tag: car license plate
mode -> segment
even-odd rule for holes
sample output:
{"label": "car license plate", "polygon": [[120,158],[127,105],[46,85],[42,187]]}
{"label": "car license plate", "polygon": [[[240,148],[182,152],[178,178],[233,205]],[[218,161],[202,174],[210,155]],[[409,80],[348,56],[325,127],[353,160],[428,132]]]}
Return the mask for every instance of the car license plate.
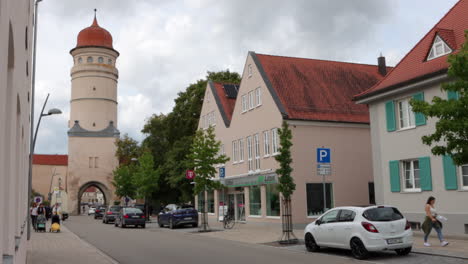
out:
{"label": "car license plate", "polygon": [[387,244],[391,245],[392,244],[396,244],[403,243],[403,242],[402,238],[395,238],[393,239],[387,239]]}
{"label": "car license plate", "polygon": [[191,220],[193,218],[191,217],[185,217],[184,220]]}
{"label": "car license plate", "polygon": [[132,218],[139,218],[139,216],[132,216]]}

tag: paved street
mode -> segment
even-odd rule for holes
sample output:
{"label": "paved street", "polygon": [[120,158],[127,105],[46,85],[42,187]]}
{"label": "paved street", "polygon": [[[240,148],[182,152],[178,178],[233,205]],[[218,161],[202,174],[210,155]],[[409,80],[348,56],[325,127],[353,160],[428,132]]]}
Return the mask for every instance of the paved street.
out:
{"label": "paved street", "polygon": [[166,262],[175,263],[253,263],[251,262],[272,264],[279,263],[380,263],[422,263],[426,264],[435,263],[446,263],[455,264],[468,262],[461,259],[415,254],[405,257],[400,257],[391,252],[374,254],[371,259],[362,262],[352,259],[348,251],[326,250],[322,253],[307,253],[302,245],[281,248],[257,244],[244,243],[200,235],[191,231],[196,229],[177,229],[177,231],[159,228],[156,224],[151,224],[145,229],[128,228],[124,229],[116,228],[112,225],[105,225],[89,216],[76,216],[66,222],[66,226],[81,238],[122,264],[131,263],[162,263]]}

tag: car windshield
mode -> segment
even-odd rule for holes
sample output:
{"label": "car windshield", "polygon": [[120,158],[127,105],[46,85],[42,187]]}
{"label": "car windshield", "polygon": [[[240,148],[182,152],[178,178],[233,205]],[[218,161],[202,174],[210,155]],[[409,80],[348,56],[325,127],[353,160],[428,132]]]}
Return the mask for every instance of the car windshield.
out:
{"label": "car windshield", "polygon": [[142,213],[142,211],[140,209],[136,208],[126,208],[125,211],[125,213]]}
{"label": "car windshield", "polygon": [[369,209],[363,213],[363,217],[371,221],[394,221],[399,220],[404,218],[402,214],[399,211],[399,210],[393,207],[379,207],[375,208]]}
{"label": "car windshield", "polygon": [[118,212],[121,208],[116,206],[114,207],[110,207],[109,211],[116,212]]}
{"label": "car windshield", "polygon": [[191,205],[179,205],[178,204],[177,209],[190,209],[195,208]]}

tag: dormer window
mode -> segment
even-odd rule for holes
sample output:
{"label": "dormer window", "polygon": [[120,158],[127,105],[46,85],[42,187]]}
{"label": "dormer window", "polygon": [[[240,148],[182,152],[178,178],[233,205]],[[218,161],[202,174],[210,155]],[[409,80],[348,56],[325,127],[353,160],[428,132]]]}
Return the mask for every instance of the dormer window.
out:
{"label": "dormer window", "polygon": [[452,52],[452,50],[445,42],[441,37],[437,35],[434,40],[434,42],[431,49],[429,54],[427,58],[428,61],[439,57],[443,56]]}

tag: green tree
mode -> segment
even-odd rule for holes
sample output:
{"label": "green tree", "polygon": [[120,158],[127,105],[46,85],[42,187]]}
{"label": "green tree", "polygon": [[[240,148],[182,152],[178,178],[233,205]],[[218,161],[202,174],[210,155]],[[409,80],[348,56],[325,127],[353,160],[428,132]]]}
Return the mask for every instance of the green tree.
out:
{"label": "green tree", "polygon": [[279,167],[276,171],[279,178],[278,190],[282,195],[283,212],[282,222],[283,234],[280,243],[284,243],[288,244],[297,243],[298,241],[293,232],[292,215],[291,200],[291,196],[296,189],[296,185],[291,175],[293,170],[291,164],[293,161],[291,156],[292,138],[292,133],[287,122],[283,120],[282,127],[278,131],[280,142],[279,155],[275,156],[275,160],[279,163]]}
{"label": "green tree", "polygon": [[278,191],[281,192],[283,197],[288,201],[296,188],[296,184],[295,184],[291,174],[293,170],[291,166],[292,161],[291,152],[292,143],[291,141],[292,137],[292,133],[286,121],[283,121],[282,128],[278,130],[278,133],[280,141],[279,155],[275,156],[275,160],[279,163],[279,167],[276,171],[279,177]]}
{"label": "green tree", "polygon": [[121,165],[121,166],[115,169],[113,173],[114,177],[112,183],[115,187],[115,194],[120,197],[135,197],[136,191],[136,187],[134,183],[133,175],[135,170],[134,166],[130,165]]}
{"label": "green tree", "polygon": [[[195,137],[191,146],[190,153],[188,156],[190,161],[189,166],[195,170],[195,181],[194,193],[200,195],[204,195],[206,191],[222,188],[222,184],[218,181],[213,181],[217,172],[215,166],[218,164],[223,164],[230,160],[227,156],[219,153],[220,149],[221,143],[215,139],[214,129],[210,126],[207,130],[198,130],[195,135]],[[203,231],[207,231],[207,209],[205,205],[203,207],[202,227]]]}
{"label": "green tree", "polygon": [[[442,84],[442,90],[447,92],[451,95],[449,99],[445,99],[435,96],[431,103],[423,101],[411,100],[412,111],[421,113],[428,117],[433,117],[438,119],[436,123],[436,131],[432,134],[423,136],[421,141],[425,144],[432,147],[432,153],[435,155],[448,155],[452,157],[455,164],[460,165],[468,163],[468,45],[467,40],[458,53],[450,55],[448,59],[449,64],[448,75],[455,80]],[[465,40],[467,35],[466,31]]]}
{"label": "green tree", "polygon": [[137,141],[125,134],[123,137],[116,140],[115,145],[117,146],[116,155],[119,161],[119,164],[129,164],[132,158],[138,158],[140,155],[140,151],[141,153],[140,147]]}
{"label": "green tree", "polygon": [[149,197],[158,190],[158,185],[159,173],[154,167],[154,162],[152,154],[149,151],[145,151],[138,160],[135,171],[133,175],[133,185],[136,187],[135,192],[135,197],[142,199]]}

